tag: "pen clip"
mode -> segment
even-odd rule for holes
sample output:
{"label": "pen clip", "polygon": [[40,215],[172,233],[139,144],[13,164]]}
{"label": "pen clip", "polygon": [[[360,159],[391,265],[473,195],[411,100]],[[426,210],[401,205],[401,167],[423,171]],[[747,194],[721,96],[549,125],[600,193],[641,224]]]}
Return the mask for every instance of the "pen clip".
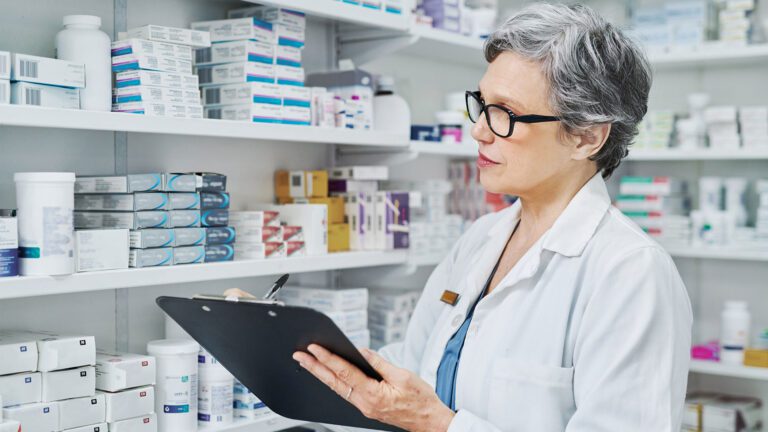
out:
{"label": "pen clip", "polygon": [[268,292],[264,296],[262,300],[267,301],[273,301],[281,288],[282,288],[289,278],[289,274],[284,274],[276,281]]}

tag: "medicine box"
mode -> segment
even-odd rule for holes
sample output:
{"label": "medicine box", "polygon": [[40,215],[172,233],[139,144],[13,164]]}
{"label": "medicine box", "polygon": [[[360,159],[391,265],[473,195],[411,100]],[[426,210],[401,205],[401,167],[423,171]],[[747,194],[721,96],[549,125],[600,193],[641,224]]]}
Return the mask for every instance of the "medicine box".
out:
{"label": "medicine box", "polygon": [[256,123],[270,123],[277,124],[282,123],[283,115],[283,107],[279,105],[267,104],[245,104],[243,105],[232,105],[209,108],[205,107],[205,118],[239,121],[250,121]]}
{"label": "medicine box", "polygon": [[106,412],[106,404],[104,395],[93,395],[95,396],[63,400],[58,402],[59,420],[59,430],[66,430],[105,422]]}
{"label": "medicine box", "polygon": [[312,96],[312,89],[307,87],[302,87],[287,85],[279,85],[280,92],[284,106],[290,106],[310,108]]}
{"label": "medicine box", "polygon": [[81,211],[128,211],[126,212],[157,210],[169,210],[169,199],[168,194],[162,193],[143,193],[139,192],[128,194],[79,194],[75,196],[75,209]]}
{"label": "medicine box", "polygon": [[[265,241],[275,241],[277,240],[273,237],[270,238],[270,235],[265,235],[265,228],[272,228],[276,231],[282,227],[255,227],[251,226],[237,229],[238,240],[238,244],[243,243],[261,243]],[[283,241],[281,238],[279,241]]]}
{"label": "medicine box", "polygon": [[290,226],[286,225],[281,227],[282,233],[282,241],[290,242],[293,241],[299,241],[303,242],[305,240],[302,227],[298,226]]}
{"label": "medicine box", "polygon": [[0,331],[0,376],[10,374],[25,372],[33,372],[37,370],[38,355],[36,339],[33,335],[25,334],[6,334]]}
{"label": "medicine box", "polygon": [[283,287],[279,293],[279,297],[287,303],[293,305],[313,308],[324,312],[345,311],[362,309],[366,309],[368,305],[368,288],[331,289],[300,287]]}
{"label": "medicine box", "polygon": [[230,195],[225,192],[200,192],[200,207],[205,210],[210,209],[229,209],[230,205]]}
{"label": "medicine box", "polygon": [[369,307],[371,310],[390,311],[412,311],[418,298],[419,293],[415,291],[407,291],[397,290],[391,291],[379,290],[371,293],[369,300]]}
{"label": "medicine box", "polygon": [[0,394],[2,394],[2,403],[4,407],[42,402],[42,378],[41,373],[37,372],[31,373],[23,373],[0,376]]}
{"label": "medicine box", "polygon": [[170,223],[169,212],[165,211],[118,212],[102,212],[74,211],[74,224],[76,229],[100,229],[104,228],[125,229],[129,229],[133,230],[151,228],[170,228]]}
{"label": "medicine box", "polygon": [[[365,197],[364,193],[357,192],[353,193],[347,193],[344,195],[345,207],[345,220],[349,226],[349,246],[350,250],[362,250],[365,238],[365,224],[364,222],[365,216],[363,211],[364,207],[363,202]],[[329,181],[329,187],[331,187],[333,181]]]}
{"label": "medicine box", "polygon": [[206,255],[204,246],[189,246],[187,247],[177,247],[173,249],[173,265],[203,263]]}
{"label": "medicine box", "polygon": [[328,250],[327,233],[328,207],[321,204],[288,204],[279,206],[271,206],[271,208],[280,212],[281,220],[289,225],[296,226],[301,226],[303,230],[307,255],[318,255],[327,254]]}
{"label": "medicine box", "polygon": [[620,183],[620,194],[625,195],[666,195],[679,194],[685,191],[685,184],[679,180],[668,177],[638,177],[626,176],[621,178]]}
{"label": "medicine box", "polygon": [[296,67],[302,67],[302,50],[303,49],[291,46],[280,45],[275,48],[275,58],[274,63],[278,65]]}
{"label": "medicine box", "polygon": [[188,89],[140,85],[136,86],[121,87],[113,90],[113,103],[120,104],[134,102],[145,102],[159,104],[200,104],[201,99],[199,90],[195,89]]}
{"label": "medicine box", "polygon": [[76,88],[68,88],[46,85],[22,82],[16,82],[11,84],[11,103],[17,105],[24,105],[66,109],[80,109],[80,90]]}
{"label": "medicine box", "polygon": [[195,22],[191,23],[191,28],[195,30],[209,32],[211,38],[211,42],[221,42],[239,40],[254,40],[269,43],[273,43],[275,39],[272,24],[260,20],[252,17],[243,18]]}
{"label": "medicine box", "polygon": [[42,396],[43,402],[48,402],[82,397],[93,396],[95,393],[95,369],[92,365],[78,368],[46,372],[42,372]]}
{"label": "medicine box", "polygon": [[329,193],[334,194],[357,193],[363,192],[366,193],[372,193],[378,191],[378,185],[376,180],[356,180],[334,179],[330,178],[329,181]]}
{"label": "medicine box", "polygon": [[344,202],[343,197],[337,196],[330,197],[314,197],[307,199],[308,203],[315,204],[325,204],[328,208],[328,220],[329,224],[335,224],[344,223]]}
{"label": "medicine box", "polygon": [[150,356],[128,353],[117,353],[98,351],[96,359],[96,388],[103,391],[115,392],[133,388],[154,385],[156,380],[156,361],[154,357]]}
{"label": "medicine box", "polygon": [[341,224],[329,224],[328,229],[328,252],[338,252],[350,250],[350,225],[345,223]]}
{"label": "medicine box", "polygon": [[6,51],[0,51],[0,80],[10,80],[11,76],[11,64],[12,60],[11,57],[11,53]]}
{"label": "medicine box", "polygon": [[274,36],[277,41],[278,45],[288,46],[298,48],[303,48],[306,40],[305,33],[305,26],[299,26],[281,23],[276,23],[273,27]]}
{"label": "medicine box", "polygon": [[280,214],[278,210],[252,210],[248,211],[236,211],[230,212],[230,223],[232,226],[251,227],[274,226],[280,226]]}
{"label": "medicine box", "polygon": [[265,104],[282,105],[282,99],[281,87],[276,84],[252,82],[248,83],[242,83],[212,86],[204,88],[202,92],[203,98],[203,105],[208,106],[233,105]]}
{"label": "medicine box", "polygon": [[59,430],[59,416],[58,405],[55,403],[34,403],[32,404],[9,407],[3,409],[3,418],[20,422],[24,431],[31,431],[50,432]]}
{"label": "medicine box", "polygon": [[95,364],[95,341],[93,336],[67,335],[60,335],[49,332],[15,331],[4,331],[2,335],[22,339],[35,339],[37,344],[38,358],[37,370],[43,372],[86,366]]}
{"label": "medicine box", "polygon": [[303,87],[305,80],[305,72],[303,68],[299,67],[280,65],[274,65],[275,78],[275,82],[280,85],[298,86]]}
{"label": "medicine box", "polygon": [[293,106],[284,106],[282,112],[282,119],[281,123],[291,125],[296,125],[311,126],[311,112],[310,108],[301,107]]}
{"label": "medicine box", "polygon": [[226,192],[227,188],[227,178],[224,174],[208,172],[198,172],[194,173],[201,179],[198,183],[198,190],[202,192]]}
{"label": "medicine box", "polygon": [[378,248],[378,234],[376,231],[377,221],[375,212],[377,208],[375,204],[375,194],[362,194],[361,198],[363,205],[363,210],[361,216],[361,223],[365,226],[364,230],[366,234],[362,243],[362,248],[366,250],[385,250],[385,247]]}
{"label": "medicine box", "polygon": [[382,0],[361,0],[361,5],[365,8],[376,10],[381,10],[382,4]]}
{"label": "medicine box", "polygon": [[93,230],[75,230],[75,272],[81,272],[124,269],[128,269],[129,235],[129,229],[97,229]]}
{"label": "medicine box", "polygon": [[271,64],[267,64],[254,62],[238,62],[225,64],[196,67],[198,77],[201,86],[242,83],[251,82],[259,82],[272,84],[276,83],[277,66]]}
{"label": "medicine box", "polygon": [[11,98],[11,84],[9,80],[0,80],[0,104],[10,104]]}
{"label": "medicine box", "polygon": [[158,428],[156,414],[152,413],[150,414],[146,414],[139,417],[124,420],[112,423],[109,423],[109,432],[157,432]]}
{"label": "medicine box", "polygon": [[184,60],[171,57],[149,55],[130,54],[112,57],[112,68],[113,72],[120,72],[128,70],[150,70],[173,73],[188,74],[192,74],[192,62],[189,60]]}
{"label": "medicine box", "polygon": [[62,432],[108,432],[108,424],[104,422],[76,428],[68,429]]}
{"label": "medicine box", "polygon": [[[273,257],[284,257],[284,247],[274,246],[282,243],[271,243],[236,243],[234,246],[234,260],[251,260],[264,259],[270,256]],[[268,244],[270,249],[270,255],[267,254],[267,248]]]}
{"label": "medicine box", "polygon": [[233,19],[233,18],[254,17],[274,24],[279,23],[302,27],[306,27],[306,15],[302,12],[271,6],[252,6],[248,7],[235,9],[228,11],[228,18]]}
{"label": "medicine box", "polygon": [[409,196],[409,192],[376,192],[374,195],[375,208],[365,216],[372,216],[374,220],[374,225],[373,230],[375,234],[375,241],[372,249],[381,250],[404,249],[409,249],[409,225],[410,219]]}
{"label": "medicine box", "polygon": [[13,65],[11,71],[11,80],[58,86],[62,87],[81,88],[85,87],[85,64],[50,58],[48,58],[15,53],[12,55]]}
{"label": "medicine box", "polygon": [[360,310],[324,312],[326,315],[331,318],[334,323],[344,332],[348,332],[360,330],[366,328],[368,324],[368,312],[364,309],[358,309]]}
{"label": "medicine box", "polygon": [[136,38],[191,46],[196,48],[207,47],[211,46],[211,40],[210,35],[207,31],[203,31],[178,28],[166,27],[155,25],[149,25],[131,29],[126,32],[129,38]]}
{"label": "medicine box", "polygon": [[274,64],[275,52],[275,48],[272,43],[249,40],[239,40],[227,42],[215,43],[211,47],[197,50],[195,54],[195,65],[208,65],[239,62],[254,62],[270,64]]}
{"label": "medicine box", "polygon": [[230,225],[229,210],[213,209],[208,210],[201,210],[200,215],[201,223],[202,227],[224,227]]}
{"label": "medicine box", "polygon": [[202,118],[202,107],[194,105],[171,103],[155,103],[141,101],[143,102],[133,102],[114,104],[111,111],[130,114],[138,114],[156,117],[189,118]]}
{"label": "medicine box", "polygon": [[[21,432],[21,423],[15,420],[5,419],[7,420],[0,420],[0,432]],[[0,413],[3,411],[0,409]]]}
{"label": "medicine box", "polygon": [[155,394],[154,387],[149,386],[114,392],[101,392],[96,393],[105,396],[106,408],[106,421],[111,423],[140,416],[155,411]]}
{"label": "medicine box", "polygon": [[706,431],[726,431],[731,432],[757,430],[761,422],[761,403],[759,399],[754,398],[721,396],[715,401],[704,404],[702,412],[702,422]]}
{"label": "medicine box", "polygon": [[388,166],[349,166],[347,167],[338,167],[331,170],[330,175],[330,179],[361,180],[375,180],[380,181],[388,179]]}
{"label": "medicine box", "polygon": [[348,332],[345,334],[350,341],[355,347],[360,348],[369,348],[371,343],[371,332],[367,329],[363,329],[351,332]]}
{"label": "medicine box", "polygon": [[206,245],[205,248],[206,255],[205,260],[206,263],[213,262],[218,262],[231,261],[234,259],[235,251],[233,245],[227,244],[214,244],[212,245]]}
{"label": "medicine box", "polygon": [[163,190],[170,192],[195,192],[201,180],[194,174],[176,173],[168,173],[163,175]]}
{"label": "medicine box", "polygon": [[129,266],[131,267],[138,268],[160,266],[169,266],[173,264],[173,249],[169,247],[163,247],[165,248],[143,249],[132,249],[129,254]]}
{"label": "medicine box", "polygon": [[143,229],[141,230],[131,230],[129,236],[129,245],[131,249],[157,248],[162,247],[169,247],[175,245],[175,230],[171,229]]}
{"label": "medicine box", "polygon": [[320,198],[328,196],[328,172],[323,170],[311,171],[293,171],[279,170],[275,172],[275,193],[277,197],[282,198],[290,197],[291,198]]}
{"label": "medicine box", "polygon": [[169,202],[168,210],[192,210],[200,208],[200,195],[195,192],[173,192],[168,194]]}
{"label": "medicine box", "polygon": [[286,257],[306,256],[307,254],[306,242],[302,241],[284,241]]}
{"label": "medicine box", "polygon": [[201,213],[197,210],[173,210],[168,212],[169,223],[168,228],[184,228],[201,227]]}
{"label": "medicine box", "polygon": [[173,231],[175,239],[173,244],[175,247],[194,246],[201,246],[206,244],[206,233],[205,228],[175,228]]}
{"label": "medicine box", "polygon": [[163,87],[168,88],[191,90],[197,90],[199,86],[198,76],[195,74],[181,74],[153,71],[135,70],[116,73],[115,82],[117,88],[141,86]]}
{"label": "medicine box", "polygon": [[404,0],[384,0],[384,11],[388,13],[399,15],[403,14]]}
{"label": "medicine box", "polygon": [[157,191],[162,190],[163,184],[163,174],[135,174],[123,176],[89,176],[83,177],[77,176],[75,184],[75,193],[125,193],[134,192]]}
{"label": "medicine box", "polygon": [[192,54],[192,50],[191,46],[150,40],[133,38],[112,42],[111,54],[113,57],[132,54],[143,56],[151,56],[168,57],[191,61],[193,59]]}
{"label": "medicine box", "polygon": [[[264,249],[265,258],[287,258],[286,242],[268,242],[267,243],[263,243]],[[246,244],[246,246],[251,247],[259,246],[257,244]]]}
{"label": "medicine box", "polygon": [[[282,226],[278,227],[274,226],[267,226],[260,228],[262,233],[262,238],[261,242],[280,242],[284,241],[284,231]],[[250,242],[248,243],[260,242],[255,238],[248,238],[248,233],[244,232],[240,239],[243,243]]]}
{"label": "medicine box", "polygon": [[392,327],[399,328],[406,327],[411,317],[411,310],[406,310],[398,311],[374,309],[369,307],[368,314],[368,319],[370,324],[385,327]]}
{"label": "medicine box", "polygon": [[236,237],[238,233],[234,227],[210,227],[208,228],[203,228],[205,232],[205,243],[208,245],[213,245],[228,244],[236,242]]}

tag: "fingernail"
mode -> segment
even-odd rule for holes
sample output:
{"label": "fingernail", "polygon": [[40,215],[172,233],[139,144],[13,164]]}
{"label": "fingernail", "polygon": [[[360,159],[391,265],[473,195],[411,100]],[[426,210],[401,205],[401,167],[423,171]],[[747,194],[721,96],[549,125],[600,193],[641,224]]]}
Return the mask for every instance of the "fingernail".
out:
{"label": "fingernail", "polygon": [[298,354],[296,353],[295,352],[292,356],[293,359],[297,361],[299,361],[300,358]]}

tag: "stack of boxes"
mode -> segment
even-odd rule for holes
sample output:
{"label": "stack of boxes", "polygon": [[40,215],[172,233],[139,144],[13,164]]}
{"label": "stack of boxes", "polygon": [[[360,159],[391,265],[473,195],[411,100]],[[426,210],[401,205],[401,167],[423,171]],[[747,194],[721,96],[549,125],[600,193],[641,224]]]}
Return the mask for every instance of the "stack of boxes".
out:
{"label": "stack of boxes", "polygon": [[279,215],[277,211],[265,210],[267,211],[238,211],[230,213],[230,222],[237,233],[238,240],[234,248],[234,260],[249,260],[271,258],[283,258],[287,256],[287,246],[284,242],[285,230],[280,223]]}
{"label": "stack of boxes", "polygon": [[719,12],[719,40],[729,44],[740,45],[745,45],[749,43],[753,28],[751,17],[755,11],[756,3],[754,0],[737,0],[733,1],[722,2],[723,7]]}
{"label": "stack of boxes", "polygon": [[209,48],[198,50],[195,55],[195,64],[202,89],[206,118],[301,125],[311,125],[311,90],[304,87],[305,75],[302,65],[302,50],[305,38],[306,18],[303,13],[266,6],[256,6],[246,9],[233,11],[231,15],[240,18],[192,23],[193,29],[210,32],[213,45]]}
{"label": "stack of boxes", "polygon": [[751,107],[743,107],[739,108],[739,123],[741,132],[742,144],[744,148],[751,148],[760,147],[764,148],[768,147],[768,106],[755,106]]}
{"label": "stack of boxes", "polygon": [[273,412],[244,385],[235,379],[233,392],[234,396],[233,408],[234,410],[234,418],[246,420],[255,420],[267,416]]}
{"label": "stack of boxes", "polygon": [[757,431],[762,429],[762,402],[759,398],[734,396],[712,393],[693,393],[686,396],[681,432],[726,432]]}
{"label": "stack of boxes", "polygon": [[662,8],[638,8],[633,15],[633,25],[632,34],[651,52],[665,52],[676,49],[687,50],[701,46],[711,33],[716,23],[712,22],[715,15],[710,9],[708,2],[697,0],[684,0],[673,2],[666,2]]}
{"label": "stack of boxes", "polygon": [[514,202],[514,198],[485,191],[479,180],[479,173],[475,161],[455,161],[450,164],[448,177],[452,185],[452,189],[449,198],[449,213],[461,215],[466,220],[473,221],[487,213],[501,210]]}
{"label": "stack of boxes", "polygon": [[405,0],[334,0],[347,5],[357,6],[361,6],[367,9],[386,12],[391,14],[400,15],[405,12]]}
{"label": "stack of boxes", "polygon": [[[374,80],[371,74],[362,70],[351,68],[347,70],[312,74],[307,77],[307,85],[312,87],[313,112],[316,118],[312,120],[319,126],[329,126],[333,124],[339,128],[366,130],[373,130],[374,113],[373,109],[374,87]],[[332,122],[330,116],[334,117]]]}
{"label": "stack of boxes", "polygon": [[658,110],[648,112],[642,121],[638,126],[638,134],[633,144],[633,149],[664,149],[669,147],[674,132],[675,118],[674,112],[670,110]]}
{"label": "stack of boxes", "polygon": [[210,37],[206,32],[150,25],[128,30],[119,40],[112,43],[112,68],[116,75],[115,80],[116,86],[113,92],[113,111],[158,116],[164,116],[180,118],[202,118],[201,98],[198,89],[198,78],[192,73],[192,47],[210,47]]}
{"label": "stack of boxes", "polygon": [[[235,238],[235,231],[229,227],[229,195],[226,191],[226,176],[213,173],[193,173],[189,174],[160,173],[97,177],[78,177],[75,186],[75,230],[87,230],[91,250],[116,255],[130,246],[129,267],[140,267],[163,266],[233,260],[234,250],[231,245]],[[116,246],[114,242],[118,237],[115,230],[131,230],[122,232],[126,246]],[[106,268],[92,268],[102,270]]]}
{"label": "stack of boxes", "polygon": [[447,31],[458,33],[462,31],[462,11],[466,8],[464,0],[420,0],[417,6],[417,14],[430,17],[432,22],[432,27]]}
{"label": "stack of boxes", "polygon": [[156,362],[154,357],[144,355],[125,353],[112,353],[100,351],[96,353],[96,381],[97,395],[105,401],[105,417],[109,431],[139,432],[156,432],[158,426],[155,411],[155,398]]}
{"label": "stack of boxes", "polygon": [[408,324],[420,296],[420,290],[377,290],[370,294],[368,314],[368,323],[371,336],[371,347],[376,350],[386,345],[404,340]]}
{"label": "stack of boxes", "polygon": [[768,180],[758,180],[756,183],[756,191],[759,196],[759,205],[757,211],[757,215],[755,227],[756,227],[756,233],[759,240],[768,241]]}
{"label": "stack of boxes", "polygon": [[5,421],[0,423],[4,430],[47,431],[80,431],[107,430],[105,397],[96,394],[96,375],[94,365],[96,361],[95,343],[93,336],[61,336],[50,333],[19,331],[0,331],[0,391]]}
{"label": "stack of boxes", "polygon": [[313,308],[327,315],[357,348],[368,348],[370,344],[370,333],[367,327],[368,321],[367,313],[369,301],[369,293],[367,288],[326,289],[322,288],[296,287],[284,287],[279,292],[278,297],[288,305]]}
{"label": "stack of boxes", "polygon": [[741,139],[739,134],[737,118],[737,110],[735,106],[713,106],[705,109],[704,116],[710,148],[726,150],[733,150],[741,147]]}
{"label": "stack of boxes", "polygon": [[85,68],[84,64],[49,58],[14,53],[0,52],[0,103],[70,109],[80,109],[80,89],[85,87]]}
{"label": "stack of boxes", "polygon": [[254,210],[232,212],[232,223],[238,233],[238,242],[235,248],[235,259],[240,260],[274,258],[288,258],[309,255],[322,255],[328,253],[328,229],[327,225],[328,215],[327,206],[322,204],[289,204],[283,205],[264,204],[252,206]]}
{"label": "stack of boxes", "polygon": [[646,232],[661,242],[687,244],[691,237],[691,222],[687,214],[690,209],[690,203],[686,193],[685,182],[669,177],[622,177],[620,183],[620,194],[615,203],[618,209],[635,222]]}

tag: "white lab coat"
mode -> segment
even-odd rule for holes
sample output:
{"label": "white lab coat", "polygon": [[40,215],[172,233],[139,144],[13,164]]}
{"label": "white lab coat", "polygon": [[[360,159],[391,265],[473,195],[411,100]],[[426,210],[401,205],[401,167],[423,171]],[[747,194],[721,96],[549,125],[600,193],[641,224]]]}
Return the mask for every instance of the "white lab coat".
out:
{"label": "white lab coat", "polygon": [[[448,432],[564,432],[678,432],[680,428],[689,362],[692,316],[688,294],[669,254],[611,205],[604,181],[598,173],[579,191],[549,231],[528,251],[490,294],[478,303],[461,355],[456,384],[456,414]],[[430,276],[412,319],[404,342],[383,347],[381,354],[396,365],[412,370],[433,386],[446,343],[463,322],[470,307],[477,298],[519,218],[520,202],[507,209],[481,218],[468,230]],[[444,289],[460,293],[459,302],[453,307],[440,301]]]}

